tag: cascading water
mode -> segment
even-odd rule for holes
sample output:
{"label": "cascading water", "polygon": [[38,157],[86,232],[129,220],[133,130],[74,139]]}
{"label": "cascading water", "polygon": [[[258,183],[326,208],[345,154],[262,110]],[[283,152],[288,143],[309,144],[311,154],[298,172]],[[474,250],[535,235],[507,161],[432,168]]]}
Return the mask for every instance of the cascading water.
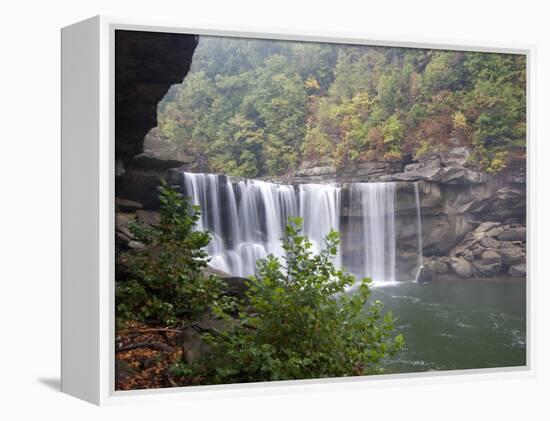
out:
{"label": "cascading water", "polygon": [[362,254],[358,267],[350,269],[355,273],[362,274],[368,276],[376,283],[388,283],[395,282],[396,253],[395,234],[395,183],[353,183],[351,187],[351,202],[359,203],[361,208],[360,235],[359,243]]}
{"label": "cascading water", "polygon": [[184,184],[185,194],[191,197],[193,203],[201,207],[201,214],[197,229],[209,230],[212,238],[207,250],[211,258],[210,265],[216,268],[237,276],[246,276],[254,274],[257,260],[272,254],[279,259],[284,256],[281,242],[285,220],[289,215],[297,215],[297,202],[293,187],[256,180],[243,180],[234,185],[227,177],[209,174],[184,173]]}
{"label": "cascading water", "polygon": [[[303,234],[311,240],[313,252],[318,253],[324,248],[324,239],[331,230],[340,231],[340,195],[341,189],[333,185],[311,184],[301,184],[299,188],[300,217],[303,218]],[[340,257],[338,254],[335,264],[340,266]]]}
{"label": "cascading water", "polygon": [[418,269],[415,278],[415,282],[418,282],[419,277],[423,268],[423,256],[422,252],[423,248],[421,226],[421,220],[420,197],[418,184],[416,181],[414,184],[415,201],[417,214],[417,239],[418,261]]}
{"label": "cascading water", "polygon": [[[184,177],[184,195],[192,197],[192,203],[200,207],[201,214],[197,229],[210,231],[212,238],[207,251],[211,258],[210,265],[235,276],[248,276],[255,273],[257,260],[271,254],[278,258],[285,256],[281,240],[284,234],[284,227],[289,216],[299,216],[303,218],[303,234],[309,238],[313,245],[313,252],[317,253],[324,247],[323,240],[330,230],[342,231],[342,187],[329,184],[302,184],[297,187],[257,180],[241,180],[233,183],[229,177],[211,174],[185,173]],[[396,183],[352,183],[350,189],[350,202],[360,210],[358,221],[351,234],[341,236],[341,249],[355,249],[354,257],[345,259],[340,251],[334,263],[357,276],[369,276],[376,284],[393,283],[396,279],[395,199],[396,193]],[[418,188],[415,188],[418,208]]]}

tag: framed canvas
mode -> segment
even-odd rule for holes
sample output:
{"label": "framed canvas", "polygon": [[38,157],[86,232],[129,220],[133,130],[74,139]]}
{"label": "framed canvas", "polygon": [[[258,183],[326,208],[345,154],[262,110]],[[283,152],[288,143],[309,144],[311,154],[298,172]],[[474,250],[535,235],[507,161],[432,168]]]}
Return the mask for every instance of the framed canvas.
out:
{"label": "framed canvas", "polygon": [[531,327],[533,282],[529,277],[529,88],[532,47],[392,39],[353,34],[332,34],[189,25],[98,16],[62,29],[62,391],[97,404],[144,400],[263,393],[274,388],[281,393],[397,383],[437,382],[441,377],[460,380],[533,374]]}

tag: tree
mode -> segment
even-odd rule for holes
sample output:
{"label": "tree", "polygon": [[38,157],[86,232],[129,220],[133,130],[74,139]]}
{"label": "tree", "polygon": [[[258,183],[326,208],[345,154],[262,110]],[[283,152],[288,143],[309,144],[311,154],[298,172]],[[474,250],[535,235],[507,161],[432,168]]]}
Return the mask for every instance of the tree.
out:
{"label": "tree", "polygon": [[[526,130],[526,107],[525,103],[526,71],[525,56],[521,55],[310,43],[201,37],[193,62],[192,70],[180,87],[172,88],[159,108],[159,124],[162,138],[176,145],[191,158],[190,170],[253,177],[285,175],[301,165],[304,160],[315,160],[341,167],[371,160],[394,160],[404,155],[421,156],[428,147],[443,151],[457,141],[473,150],[471,164],[482,170],[500,172],[514,157],[524,159]],[[366,98],[365,106],[355,106]]]}
{"label": "tree", "polygon": [[223,306],[226,301],[222,295],[225,285],[219,278],[202,274],[209,260],[205,248],[211,239],[207,232],[197,231],[195,227],[200,215],[200,208],[193,206],[175,189],[164,184],[159,188],[161,205],[159,226],[153,226],[142,223],[133,223],[130,228],[136,240],[144,244],[144,248],[128,252],[123,257],[130,272],[128,279],[117,282],[116,289],[117,316],[122,319],[175,324],[183,320],[193,320],[209,310],[211,306]]}
{"label": "tree", "polygon": [[[354,292],[347,292],[347,288],[356,284],[353,276],[335,268],[333,263],[339,242],[338,233],[332,232],[327,235],[324,248],[317,256],[311,252],[312,243],[300,234],[302,223],[301,218],[289,218],[283,245],[286,254],[285,265],[272,256],[258,262],[258,275],[249,279],[246,303],[241,303],[237,322],[219,310],[218,314],[227,319],[231,327],[219,335],[205,335],[213,354],[193,369],[199,373],[213,379],[216,383],[314,378],[371,374],[380,372],[380,362],[387,356],[393,355],[400,350],[404,342],[402,336],[394,334],[394,320],[391,313],[382,314],[382,304],[378,301],[368,304],[370,279],[362,279]],[[180,363],[174,369],[174,373],[189,372],[190,368]]]}

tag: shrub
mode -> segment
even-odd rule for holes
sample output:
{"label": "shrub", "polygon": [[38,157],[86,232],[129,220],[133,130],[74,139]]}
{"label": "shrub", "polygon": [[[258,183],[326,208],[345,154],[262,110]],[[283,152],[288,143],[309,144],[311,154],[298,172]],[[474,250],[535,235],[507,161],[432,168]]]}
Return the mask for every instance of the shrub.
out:
{"label": "shrub", "polygon": [[453,128],[456,129],[460,129],[465,130],[467,127],[467,123],[466,118],[462,112],[458,111],[453,114]]}
{"label": "shrub", "polygon": [[134,223],[129,226],[136,240],[142,242],[146,247],[141,250],[133,250],[124,255],[131,275],[127,280],[117,282],[116,293],[117,317],[132,320],[161,322],[167,324],[173,324],[185,319],[193,319],[204,313],[213,305],[221,305],[223,301],[224,282],[213,276],[204,276],[203,269],[207,266],[208,258],[205,248],[211,239],[208,233],[195,230],[195,226],[200,216],[200,208],[193,206],[175,189],[164,184],[159,188],[161,205],[159,226],[153,226],[142,223]]}
{"label": "shrub", "polygon": [[487,169],[487,172],[491,174],[495,174],[500,172],[506,168],[507,164],[507,160],[508,152],[506,151],[499,151],[501,152],[496,152],[491,160],[489,165]]}
{"label": "shrub", "polygon": [[[380,371],[379,364],[384,357],[395,354],[404,344],[401,334],[394,336],[394,320],[391,313],[382,314],[382,304],[378,301],[367,305],[370,294],[369,279],[362,279],[354,293],[348,293],[346,289],[355,284],[355,277],[335,268],[333,263],[339,242],[338,232],[330,232],[325,239],[325,248],[317,255],[312,254],[310,241],[300,234],[302,223],[301,218],[290,218],[286,228],[286,237],[283,242],[286,253],[285,265],[272,256],[258,262],[258,276],[249,278],[248,303],[241,303],[238,317],[236,321],[218,310],[219,315],[226,318],[232,327],[217,335],[204,335],[212,353],[210,357],[202,360],[195,372],[217,383],[314,378],[372,374]],[[189,367],[179,363],[173,369],[174,373],[189,373]]]}

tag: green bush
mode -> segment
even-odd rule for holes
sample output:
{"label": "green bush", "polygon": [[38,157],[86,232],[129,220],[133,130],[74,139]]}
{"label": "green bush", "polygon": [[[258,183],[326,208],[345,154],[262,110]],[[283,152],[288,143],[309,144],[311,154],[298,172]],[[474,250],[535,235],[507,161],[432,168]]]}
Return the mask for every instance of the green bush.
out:
{"label": "green bush", "polygon": [[[318,255],[312,254],[310,241],[300,234],[302,223],[301,218],[290,218],[286,230],[286,237],[283,242],[286,253],[286,264],[282,265],[277,259],[271,256],[258,262],[258,276],[250,278],[247,303],[240,303],[240,310],[237,321],[218,309],[217,313],[228,320],[230,328],[217,335],[204,335],[212,353],[210,357],[202,360],[194,369],[195,373],[219,383],[314,378],[371,374],[380,372],[379,364],[384,357],[395,354],[402,346],[404,342],[401,335],[394,336],[394,320],[391,313],[382,314],[382,304],[378,301],[367,303],[370,294],[369,279],[363,279],[355,291],[349,294],[346,289],[355,283],[355,277],[335,268],[333,263],[339,242],[339,235],[335,232],[329,233],[325,239],[325,248]],[[172,368],[175,374],[189,373],[190,368],[182,363]]]}
{"label": "green bush", "polygon": [[200,208],[193,206],[175,189],[162,184],[159,196],[161,204],[159,226],[153,226],[142,223],[134,223],[129,226],[136,240],[146,245],[144,249],[130,251],[124,255],[131,276],[126,280],[117,282],[116,293],[117,317],[121,319],[160,322],[167,324],[175,324],[182,320],[194,319],[206,312],[213,305],[220,306],[224,301],[222,294],[226,285],[219,278],[203,275],[203,269],[207,266],[208,258],[205,248],[211,239],[209,233],[195,230],[195,226],[200,216]]}

